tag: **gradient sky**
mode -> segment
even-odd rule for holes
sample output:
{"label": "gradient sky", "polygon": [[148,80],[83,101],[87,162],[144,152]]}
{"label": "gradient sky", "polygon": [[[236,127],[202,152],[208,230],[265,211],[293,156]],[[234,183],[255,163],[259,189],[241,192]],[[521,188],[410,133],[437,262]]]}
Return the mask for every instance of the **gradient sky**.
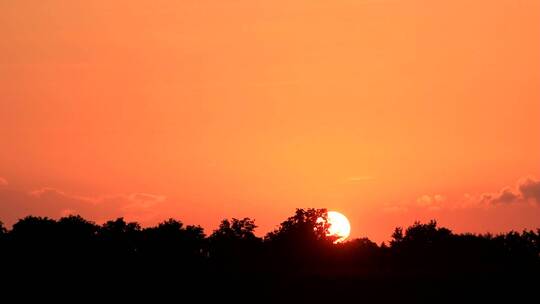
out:
{"label": "gradient sky", "polygon": [[378,241],[387,240],[394,227],[433,218],[455,231],[491,232],[540,227],[540,89],[540,1],[495,0],[421,1],[411,0],[265,1],[243,0],[228,1],[118,0],[114,1],[0,0],[0,220],[9,225],[26,214],[57,217],[74,212],[99,222],[118,216],[150,225],[169,217],[204,226],[209,233],[225,217],[254,217],[259,225],[259,235],[267,232],[300,207],[322,207],[343,212],[351,221],[353,237],[366,236]]}

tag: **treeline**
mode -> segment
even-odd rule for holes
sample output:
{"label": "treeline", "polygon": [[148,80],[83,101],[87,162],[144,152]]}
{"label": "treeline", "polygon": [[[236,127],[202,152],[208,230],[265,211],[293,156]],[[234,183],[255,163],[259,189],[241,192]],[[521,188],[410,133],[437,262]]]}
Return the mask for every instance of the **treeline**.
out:
{"label": "treeline", "polygon": [[[260,238],[254,232],[257,227],[253,219],[224,219],[218,228],[207,236],[201,226],[184,225],[180,220],[169,219],[153,227],[143,228],[136,222],[127,222],[121,218],[98,225],[79,216],[68,216],[56,220],[45,217],[29,216],[19,220],[9,230],[0,224],[0,259],[3,270],[10,273],[14,282],[47,283],[51,276],[77,281],[98,278],[104,289],[119,284],[153,286],[187,287],[214,286],[221,290],[243,291],[258,290],[259,294],[272,295],[297,292],[314,299],[323,299],[326,295],[338,293],[342,295],[359,288],[366,288],[364,296],[392,298],[403,292],[414,290],[419,295],[429,295],[449,288],[448,282],[469,282],[478,287],[488,283],[492,287],[513,277],[513,282],[527,278],[537,278],[540,273],[540,228],[535,231],[511,232],[496,235],[456,234],[432,221],[428,223],[415,223],[406,229],[396,228],[389,243],[379,245],[366,238],[355,239],[334,245],[335,238],[327,235],[329,224],[318,219],[326,217],[326,209],[297,209],[294,215],[282,222],[277,229]],[[394,289],[397,293],[383,293],[387,289]],[[323,294],[313,292],[325,290]]]}

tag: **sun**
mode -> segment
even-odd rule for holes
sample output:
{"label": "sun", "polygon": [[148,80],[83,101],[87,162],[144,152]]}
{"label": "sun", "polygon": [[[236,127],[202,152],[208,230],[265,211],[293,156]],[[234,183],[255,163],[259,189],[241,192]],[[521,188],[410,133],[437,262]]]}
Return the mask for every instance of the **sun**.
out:
{"label": "sun", "polygon": [[334,242],[337,243],[342,242],[349,237],[351,228],[349,221],[346,216],[339,212],[335,211],[327,211],[327,221],[330,225],[328,232],[328,236],[335,236],[339,238]]}

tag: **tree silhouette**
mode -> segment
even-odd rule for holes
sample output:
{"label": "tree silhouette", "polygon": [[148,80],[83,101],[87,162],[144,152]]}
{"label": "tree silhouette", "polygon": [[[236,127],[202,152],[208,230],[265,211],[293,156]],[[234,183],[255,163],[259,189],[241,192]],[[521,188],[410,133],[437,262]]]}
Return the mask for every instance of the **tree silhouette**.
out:
{"label": "tree silhouette", "polygon": [[134,255],[137,251],[137,244],[141,228],[139,224],[135,222],[131,222],[129,223],[125,222],[123,218],[117,218],[116,220],[107,222],[101,226],[97,232],[97,236],[104,251],[109,253],[113,256],[120,257],[124,255]]}
{"label": "tree silhouette", "polygon": [[[390,246],[378,245],[366,238],[359,238],[334,245],[335,237],[329,236],[325,209],[297,209],[294,214],[263,238],[256,237],[256,222],[248,217],[222,220],[218,228],[206,238],[202,226],[184,225],[180,220],[170,219],[143,229],[137,222],[126,222],[122,217],[98,225],[77,215],[72,215],[55,220],[47,217],[28,216],[19,220],[8,230],[0,223],[0,261],[5,277],[43,285],[65,286],[71,282],[89,281],[86,293],[91,293],[104,286],[110,286],[113,290],[160,290],[156,294],[162,293],[164,289],[186,292],[202,289],[210,291],[197,295],[216,294],[223,295],[234,291],[245,294],[251,291],[266,298],[276,295],[287,295],[282,298],[271,298],[276,302],[335,302],[340,295],[372,302],[420,301],[443,296],[458,301],[460,296],[475,294],[477,302],[483,302],[491,296],[498,299],[501,292],[511,295],[510,300],[518,303],[517,295],[531,295],[540,277],[540,229],[494,235],[457,234],[446,228],[438,226],[435,220],[425,223],[416,222],[407,228],[396,227],[391,237]],[[53,277],[65,278],[63,282],[54,281]],[[485,292],[496,287],[497,292]]]}
{"label": "tree silhouette", "polygon": [[262,241],[262,239],[255,236],[254,232],[256,227],[255,221],[249,218],[238,219],[234,218],[231,220],[225,219],[220,223],[219,228],[212,233],[209,238],[209,256],[214,263],[219,267],[228,269],[235,268],[239,269],[249,265],[249,267],[256,267],[253,262],[259,257]]}
{"label": "tree silhouette", "polygon": [[7,228],[5,227],[3,222],[1,220],[0,223],[0,236],[5,236],[3,235],[7,234]]}
{"label": "tree silhouette", "polygon": [[267,234],[264,239],[267,248],[266,252],[269,265],[275,269],[297,269],[300,271],[313,271],[313,265],[326,263],[329,259],[331,252],[331,248],[337,237],[328,235],[328,229],[330,225],[327,221],[327,210],[310,208],[306,210],[297,208],[295,214],[280,224],[277,229]]}
{"label": "tree silhouette", "polygon": [[203,230],[200,226],[193,226],[189,225],[185,227],[181,221],[170,218],[154,227],[147,228],[142,231],[141,252],[146,255],[156,258],[164,258],[162,257],[176,258],[178,262],[184,262],[185,259],[189,260],[202,257],[204,248],[205,238]]}
{"label": "tree silhouette", "polygon": [[14,224],[12,229],[10,232],[10,237],[14,242],[13,244],[21,253],[30,254],[36,253],[41,251],[46,252],[53,250],[58,243],[58,232],[56,224],[56,221],[47,217],[43,217],[27,216]]}
{"label": "tree silhouette", "polygon": [[287,243],[291,242],[304,243],[327,242],[331,242],[335,241],[336,237],[328,236],[328,230],[330,225],[327,221],[327,209],[318,209],[310,208],[306,210],[302,209],[296,209],[295,215],[289,218],[280,224],[279,228],[269,233],[265,236],[265,240],[272,242],[283,242]]}
{"label": "tree silhouette", "polygon": [[252,240],[257,239],[254,233],[256,227],[254,220],[248,218],[238,219],[234,218],[230,221],[227,219],[222,220],[218,229],[214,231],[210,237],[211,239],[234,240]]}
{"label": "tree silhouette", "polygon": [[57,229],[60,234],[65,241],[71,243],[75,242],[80,243],[88,242],[95,237],[99,229],[99,226],[92,222],[86,220],[78,215],[72,215],[60,218],[57,223]]}

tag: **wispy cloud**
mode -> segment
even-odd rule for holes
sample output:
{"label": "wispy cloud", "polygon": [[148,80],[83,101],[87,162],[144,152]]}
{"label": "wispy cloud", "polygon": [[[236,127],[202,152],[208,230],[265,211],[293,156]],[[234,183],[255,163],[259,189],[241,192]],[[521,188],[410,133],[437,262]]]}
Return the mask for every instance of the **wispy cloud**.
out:
{"label": "wispy cloud", "polygon": [[373,176],[365,175],[361,175],[359,176],[352,176],[346,179],[347,182],[351,183],[355,183],[372,180],[375,178]]}

